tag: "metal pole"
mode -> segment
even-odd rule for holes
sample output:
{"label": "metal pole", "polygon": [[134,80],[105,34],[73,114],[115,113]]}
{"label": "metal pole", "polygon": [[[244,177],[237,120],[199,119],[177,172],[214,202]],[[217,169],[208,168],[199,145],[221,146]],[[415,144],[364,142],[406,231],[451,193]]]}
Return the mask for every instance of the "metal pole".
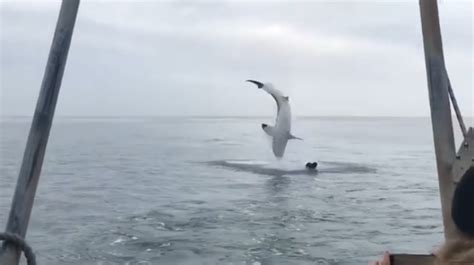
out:
{"label": "metal pole", "polygon": [[454,186],[452,169],[456,154],[455,149],[448,89],[449,82],[445,67],[439,21],[438,12],[438,8],[436,0],[420,0],[420,6],[422,27],[427,75],[432,125],[435,149],[441,201],[445,238],[449,239],[457,237],[457,230],[451,217],[451,202],[455,186]]}
{"label": "metal pole", "polygon": [[[75,23],[80,0],[63,0],[62,3],[45,71],[33,119],[28,138],[13,200],[6,229],[7,232],[14,233],[24,238],[26,233],[44,157],[61,83]],[[4,243],[0,253],[0,264],[9,265],[19,264],[20,251],[13,245]]]}
{"label": "metal pole", "polygon": [[452,88],[450,80],[448,78],[448,93],[450,97],[451,102],[457,118],[461,131],[464,137],[467,137],[467,130],[465,125],[463,119],[462,115]]}

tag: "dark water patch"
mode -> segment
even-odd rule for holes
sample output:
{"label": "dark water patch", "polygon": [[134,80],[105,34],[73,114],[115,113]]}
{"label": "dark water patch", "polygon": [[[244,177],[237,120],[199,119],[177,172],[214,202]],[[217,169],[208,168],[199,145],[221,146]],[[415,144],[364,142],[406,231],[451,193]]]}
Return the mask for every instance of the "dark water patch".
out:
{"label": "dark water patch", "polygon": [[227,140],[229,139],[219,138],[210,138],[212,139],[207,139],[203,141],[206,144],[214,144],[220,146],[238,146],[243,144],[238,142],[232,141]]}
{"label": "dark water patch", "polygon": [[237,171],[241,171],[260,175],[277,176],[291,176],[304,175],[311,176],[330,173],[335,174],[343,174],[366,173],[375,173],[376,169],[365,166],[348,163],[341,163],[331,162],[329,167],[321,166],[321,164],[317,170],[307,169],[302,164],[302,169],[292,169],[272,168],[263,163],[241,160],[243,161],[216,160],[218,161],[209,161],[204,163],[212,166],[216,166],[231,169]]}

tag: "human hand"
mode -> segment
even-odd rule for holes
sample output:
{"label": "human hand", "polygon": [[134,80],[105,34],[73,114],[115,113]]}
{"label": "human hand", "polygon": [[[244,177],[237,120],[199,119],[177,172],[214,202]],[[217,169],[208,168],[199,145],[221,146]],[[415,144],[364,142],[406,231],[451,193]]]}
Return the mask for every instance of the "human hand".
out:
{"label": "human hand", "polygon": [[388,251],[385,251],[383,256],[382,259],[379,260],[371,263],[368,264],[370,265],[390,265],[390,255]]}

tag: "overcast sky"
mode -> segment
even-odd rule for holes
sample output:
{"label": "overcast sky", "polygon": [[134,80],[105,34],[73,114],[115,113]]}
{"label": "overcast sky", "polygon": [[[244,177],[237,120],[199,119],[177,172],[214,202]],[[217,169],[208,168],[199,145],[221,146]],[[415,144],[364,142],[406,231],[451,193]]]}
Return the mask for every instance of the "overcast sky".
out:
{"label": "overcast sky", "polygon": [[[81,1],[56,113],[61,116],[235,115],[239,116],[274,115],[275,107],[272,98],[243,80],[254,79],[271,83],[289,95],[294,115],[429,116],[429,107],[418,1],[221,1],[95,1]],[[1,1],[1,115],[32,115],[35,105],[60,6],[60,1]],[[473,64],[473,21],[474,5],[472,1],[445,0],[440,3],[440,15],[447,66],[460,106],[466,116],[473,116],[474,107]]]}

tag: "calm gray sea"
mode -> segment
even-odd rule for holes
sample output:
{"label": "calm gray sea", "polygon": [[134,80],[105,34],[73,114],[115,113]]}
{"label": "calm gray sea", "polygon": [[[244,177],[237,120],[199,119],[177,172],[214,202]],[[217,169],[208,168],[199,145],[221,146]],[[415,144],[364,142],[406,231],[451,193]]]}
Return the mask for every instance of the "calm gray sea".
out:
{"label": "calm gray sea", "polygon": [[[91,264],[365,264],[386,249],[396,252],[425,253],[443,241],[430,118],[299,118],[294,121],[293,133],[305,140],[289,142],[284,159],[280,161],[273,158],[269,141],[260,128],[262,122],[273,123],[272,118],[58,118],[54,122],[27,237],[36,252],[40,265]],[[0,230],[5,226],[30,123],[30,118],[3,118],[0,124]],[[320,170],[317,174],[304,170],[307,161],[318,161]]]}

